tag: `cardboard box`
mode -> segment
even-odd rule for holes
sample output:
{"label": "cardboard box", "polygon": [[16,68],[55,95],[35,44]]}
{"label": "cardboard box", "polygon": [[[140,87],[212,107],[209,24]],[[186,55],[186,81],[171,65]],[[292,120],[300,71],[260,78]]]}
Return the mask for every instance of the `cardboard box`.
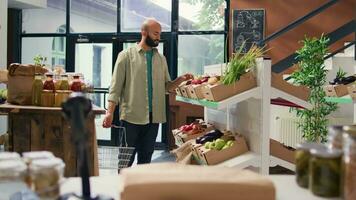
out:
{"label": "cardboard box", "polygon": [[178,87],[174,90],[176,91],[176,95],[181,96],[182,96],[182,94],[179,87]]}
{"label": "cardboard box", "polygon": [[205,83],[202,83],[204,84],[194,85],[190,85],[187,87],[189,95],[190,95],[190,98],[195,99],[204,99],[203,88],[204,87],[209,84]]}
{"label": "cardboard box", "polygon": [[219,83],[212,85],[208,85],[204,87],[203,86],[203,90],[204,98],[211,101],[220,101],[227,98],[232,96],[243,92],[253,88],[257,86],[257,82],[255,77],[252,72],[248,72],[240,77],[240,80],[235,82],[234,84],[229,85],[225,85],[221,83]]}
{"label": "cardboard box", "polygon": [[198,157],[202,164],[207,165],[214,165],[220,163],[224,161],[243,154],[249,151],[248,150],[248,149],[246,141],[243,136],[235,136],[235,141],[233,146],[229,148],[221,150],[215,150],[207,149],[203,146],[197,148]]}
{"label": "cardboard box", "polygon": [[287,93],[305,101],[307,101],[310,94],[310,90],[305,86],[296,86],[285,81],[282,76],[275,73],[272,73],[271,82],[272,87],[273,87]]}
{"label": "cardboard box", "polygon": [[332,97],[341,97],[347,95],[348,93],[347,85],[339,84],[341,85],[330,85],[324,86],[324,90],[327,96]]}
{"label": "cardboard box", "polygon": [[188,98],[190,98],[189,92],[187,88],[189,87],[189,85],[186,85],[182,86],[179,88],[183,97]]}
{"label": "cardboard box", "polygon": [[200,159],[198,152],[198,150],[197,149],[202,146],[202,144],[198,144],[194,141],[196,140],[190,142],[190,147],[192,154],[193,159],[197,162],[196,163],[201,165],[203,164],[201,160]]}
{"label": "cardboard box", "polygon": [[348,86],[347,89],[349,94],[353,100],[356,100],[356,85],[354,84],[352,84]]}
{"label": "cardboard box", "polygon": [[207,123],[203,124],[207,126],[206,128],[202,130],[202,132],[195,134],[188,134],[192,132],[190,131],[186,133],[181,131],[175,135],[174,136],[176,145],[179,146],[190,140],[197,138],[204,135],[208,132],[214,129],[214,126],[210,124],[205,124]]}

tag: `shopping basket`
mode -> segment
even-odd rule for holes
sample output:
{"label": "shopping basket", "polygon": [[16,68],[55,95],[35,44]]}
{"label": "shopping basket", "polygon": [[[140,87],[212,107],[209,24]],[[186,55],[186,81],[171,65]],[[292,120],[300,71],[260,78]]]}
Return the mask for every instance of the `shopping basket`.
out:
{"label": "shopping basket", "polygon": [[112,128],[119,129],[118,134],[119,132],[119,146],[117,147],[106,147],[108,146],[98,148],[99,160],[99,168],[106,169],[117,169],[119,170],[128,167],[130,160],[134,153],[135,148],[133,147],[129,147],[127,143],[126,136],[126,131],[125,127],[117,126],[112,124]]}

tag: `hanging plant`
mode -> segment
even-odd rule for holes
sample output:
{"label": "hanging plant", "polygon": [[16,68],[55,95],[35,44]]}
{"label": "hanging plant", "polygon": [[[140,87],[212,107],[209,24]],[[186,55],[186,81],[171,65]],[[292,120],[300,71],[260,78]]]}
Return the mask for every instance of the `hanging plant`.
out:
{"label": "hanging plant", "polygon": [[312,105],[311,109],[293,109],[301,120],[298,124],[298,126],[302,131],[304,139],[311,142],[326,142],[327,136],[327,127],[328,121],[327,116],[338,108],[336,103],[328,102],[325,100],[326,95],[323,88],[326,82],[327,71],[324,64],[324,57],[328,50],[328,45],[329,39],[322,35],[321,38],[306,38],[302,41],[303,47],[296,52],[298,61],[299,69],[292,74],[291,76],[295,84],[307,86],[310,90],[310,95],[307,101]]}

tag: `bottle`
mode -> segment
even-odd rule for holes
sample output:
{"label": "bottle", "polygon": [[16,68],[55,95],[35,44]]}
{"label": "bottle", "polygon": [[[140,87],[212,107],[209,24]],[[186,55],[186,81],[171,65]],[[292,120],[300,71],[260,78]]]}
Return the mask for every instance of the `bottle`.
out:
{"label": "bottle", "polygon": [[54,92],[55,91],[55,87],[53,79],[53,74],[51,73],[47,73],[45,74],[46,76],[46,80],[43,85],[43,90],[50,90]]}
{"label": "bottle", "polygon": [[35,74],[35,78],[32,84],[32,105],[39,106],[41,105],[41,95],[43,88],[42,75],[37,73]]}
{"label": "bottle", "polygon": [[71,86],[71,88],[70,89],[75,92],[79,92],[82,91],[82,85],[80,80],[80,76],[77,74],[73,76],[73,80]]}
{"label": "bottle", "polygon": [[69,88],[68,75],[64,74],[62,74],[61,77],[59,88],[59,90],[69,90]]}

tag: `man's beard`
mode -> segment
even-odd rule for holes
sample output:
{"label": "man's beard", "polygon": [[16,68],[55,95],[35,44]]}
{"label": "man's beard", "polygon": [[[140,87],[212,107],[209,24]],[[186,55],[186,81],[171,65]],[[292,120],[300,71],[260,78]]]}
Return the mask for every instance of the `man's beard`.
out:
{"label": "man's beard", "polygon": [[159,44],[159,40],[153,40],[148,34],[145,40],[145,42],[148,46],[153,47],[157,47]]}

